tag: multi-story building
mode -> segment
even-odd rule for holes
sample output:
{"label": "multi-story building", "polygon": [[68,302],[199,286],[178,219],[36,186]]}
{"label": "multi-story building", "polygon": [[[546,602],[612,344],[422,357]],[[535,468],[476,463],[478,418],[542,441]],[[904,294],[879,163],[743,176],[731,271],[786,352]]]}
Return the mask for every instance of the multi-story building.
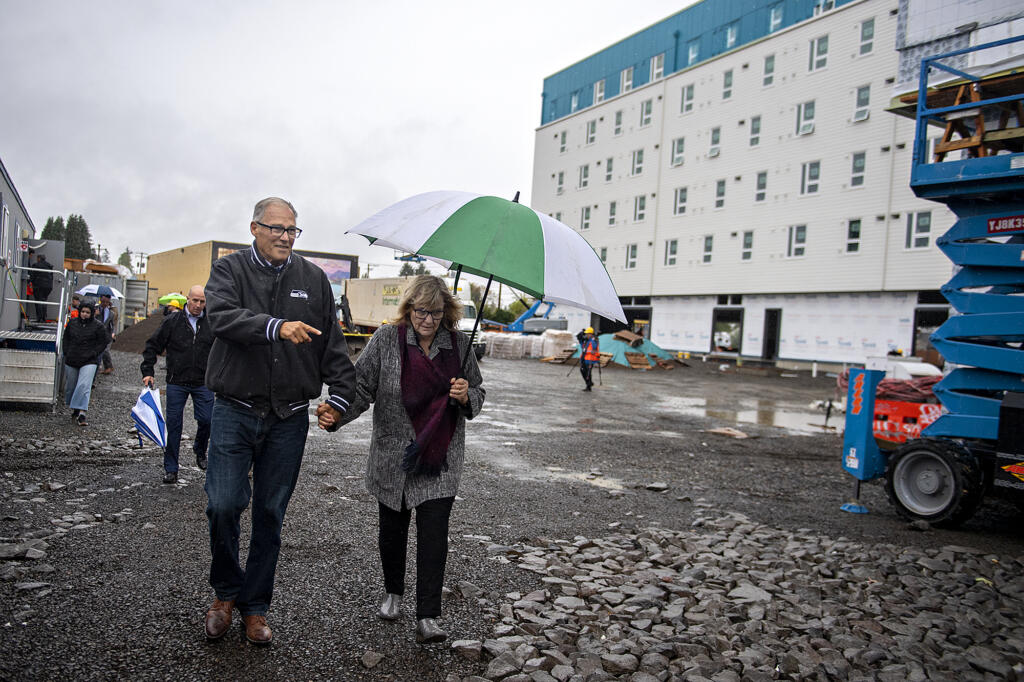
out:
{"label": "multi-story building", "polygon": [[[897,0],[818,1],[812,0],[704,0],[545,79],[541,125],[536,131],[532,204],[581,232],[605,262],[629,318],[649,320],[649,337],[664,348],[699,352],[718,351],[777,361],[860,362],[895,348],[923,354],[929,332],[947,318],[948,305],[937,289],[949,278],[951,267],[934,242],[954,221],[947,208],[915,198],[908,186],[914,123],[886,112],[899,69],[895,43],[899,13]],[[579,315],[570,327],[603,322]]]}

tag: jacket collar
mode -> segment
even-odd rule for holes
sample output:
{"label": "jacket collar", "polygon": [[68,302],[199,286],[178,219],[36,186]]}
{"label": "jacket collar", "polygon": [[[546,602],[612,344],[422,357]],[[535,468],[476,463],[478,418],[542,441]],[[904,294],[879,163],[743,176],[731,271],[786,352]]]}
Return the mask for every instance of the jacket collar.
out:
{"label": "jacket collar", "polygon": [[292,259],[292,254],[290,253],[287,260],[283,264],[276,266],[271,263],[262,256],[257,249],[255,239],[250,248],[250,259],[259,267],[270,269],[277,272],[280,272],[289,265]]}

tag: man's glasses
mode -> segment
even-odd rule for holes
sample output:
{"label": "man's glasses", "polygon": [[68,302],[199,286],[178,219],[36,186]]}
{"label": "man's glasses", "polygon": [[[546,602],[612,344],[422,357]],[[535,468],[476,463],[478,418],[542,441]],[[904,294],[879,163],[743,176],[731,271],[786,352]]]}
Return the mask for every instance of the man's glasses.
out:
{"label": "man's glasses", "polygon": [[268,225],[258,221],[254,221],[256,224],[269,230],[274,237],[280,237],[286,232],[290,238],[294,239],[300,236],[302,232],[301,228],[293,227],[286,227],[279,225]]}
{"label": "man's glasses", "polygon": [[423,309],[414,309],[412,312],[417,319],[424,320],[429,316],[434,320],[437,321],[441,320],[444,314],[444,310],[431,311]]}

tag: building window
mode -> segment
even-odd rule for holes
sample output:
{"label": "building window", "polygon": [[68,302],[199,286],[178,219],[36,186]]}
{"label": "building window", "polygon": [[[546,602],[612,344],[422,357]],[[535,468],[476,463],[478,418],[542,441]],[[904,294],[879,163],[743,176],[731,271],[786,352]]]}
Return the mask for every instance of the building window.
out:
{"label": "building window", "polygon": [[870,85],[857,87],[856,96],[856,104],[853,118],[854,122],[866,120],[869,116],[870,110]]}
{"label": "building window", "polygon": [[593,144],[596,139],[596,120],[591,120],[586,123],[586,144]]}
{"label": "building window", "polygon": [[724,179],[716,180],[715,208],[723,208],[724,206],[726,189],[726,182]]}
{"label": "building window", "polygon": [[796,131],[798,135],[806,135],[814,132],[815,108],[815,100],[811,100],[797,105],[797,112]]}
{"label": "building window", "polygon": [[594,84],[594,94],[593,99],[595,104],[602,102],[605,98],[605,80],[601,79]]}
{"label": "building window", "polygon": [[625,250],[625,268],[627,270],[636,268],[637,262],[637,243],[627,244]]}
{"label": "building window", "polygon": [[873,49],[873,42],[875,25],[874,24],[874,18],[865,20],[861,23],[860,40],[860,46],[859,53],[863,55],[871,53]]}
{"label": "building window", "polygon": [[703,242],[702,263],[707,264],[711,263],[713,247],[713,235],[705,235]]}
{"label": "building window", "polygon": [[769,33],[774,32],[781,28],[783,19],[783,7],[781,3],[771,8],[770,12]]}
{"label": "building window", "polygon": [[931,211],[910,212],[907,217],[906,244],[906,249],[911,249],[928,248],[930,239]]}
{"label": "building window", "polygon": [[673,215],[677,216],[686,214],[686,208],[688,191],[686,187],[675,188],[674,194]]}
{"label": "building window", "polygon": [[650,68],[650,81],[652,82],[661,79],[664,74],[664,53],[651,57]]}
{"label": "building window", "polygon": [[865,177],[866,157],[866,152],[855,152],[852,157],[852,171],[850,184],[855,187],[863,185]]}
{"label": "building window", "polygon": [[800,257],[804,256],[805,251],[807,230],[805,225],[789,226],[788,234],[787,257]]}
{"label": "building window", "polygon": [[609,157],[606,159],[605,172],[605,182],[611,182],[613,177],[613,157]]}
{"label": "building window", "polygon": [[567,132],[563,130],[560,134],[560,153],[565,153],[567,148]]}
{"label": "building window", "polygon": [[616,137],[622,134],[623,111],[620,110],[615,112],[614,121],[614,128],[613,132]]}
{"label": "building window", "polygon": [[738,23],[732,23],[726,27],[726,49],[731,49],[737,44],[738,34]]}
{"label": "building window", "polygon": [[564,171],[560,171],[557,173],[556,194],[561,195],[564,191]]}
{"label": "building window", "polygon": [[641,222],[645,219],[646,203],[646,195],[640,195],[634,198],[634,214],[633,218],[634,222]]}
{"label": "building window", "polygon": [[861,236],[861,219],[848,219],[846,246],[846,253],[852,253],[859,252],[859,248]]}
{"label": "building window", "polygon": [[809,58],[809,63],[808,70],[811,72],[825,68],[827,66],[828,46],[828,34],[817,38],[810,41]]}
{"label": "building window", "polygon": [[733,70],[729,69],[723,73],[723,87],[722,98],[723,100],[731,98],[733,83]]}
{"label": "building window", "polygon": [[620,93],[624,93],[630,91],[633,86],[633,76],[634,68],[631,66],[621,70],[620,81]]}
{"label": "building window", "polygon": [[745,261],[751,260],[752,256],[753,242],[753,231],[744,231],[742,241],[741,259]]}
{"label": "building window", "polygon": [[580,230],[586,230],[590,228],[591,210],[591,206],[586,206],[581,209],[581,213]]}
{"label": "building window", "polygon": [[671,165],[674,167],[682,165],[684,162],[684,155],[685,137],[674,138],[672,145]]}
{"label": "building window", "polygon": [[815,161],[802,164],[801,185],[800,194],[805,195],[814,194],[818,192],[820,179],[820,161]]}
{"label": "building window", "polygon": [[763,202],[766,198],[767,177],[768,172],[766,171],[762,171],[757,174],[756,185],[755,202]]}
{"label": "building window", "polygon": [[749,146],[753,147],[759,145],[761,129],[761,115],[751,117]]}
{"label": "building window", "polygon": [[599,253],[601,262],[606,264],[607,258],[607,247],[601,247]]}
{"label": "building window", "polygon": [[693,40],[688,43],[687,58],[687,65],[692,65],[697,62],[699,55],[699,40]]}
{"label": "building window", "polygon": [[609,202],[608,217],[608,226],[614,226],[616,222],[617,204],[616,200]]}
{"label": "building window", "polygon": [[693,110],[694,102],[694,85],[690,84],[682,87],[681,113],[687,113]]}
{"label": "building window", "polygon": [[561,222],[562,220],[562,213],[557,211],[554,215],[555,220]]}
{"label": "building window", "polygon": [[710,144],[708,154],[709,157],[717,157],[720,152],[720,137],[721,139],[720,127],[716,126],[711,129],[710,140]]}
{"label": "building window", "polygon": [[574,92],[571,96],[571,111],[574,112],[579,108],[579,92]]}
{"label": "building window", "polygon": [[631,176],[636,176],[642,174],[643,168],[644,150],[641,148],[632,152]]}
{"label": "building window", "polygon": [[668,266],[672,266],[676,264],[676,260],[678,244],[678,240],[674,239],[665,241],[664,265]]}
{"label": "building window", "polygon": [[579,189],[583,189],[589,186],[589,164],[586,164],[579,167],[578,186]]}
{"label": "building window", "polygon": [[764,57],[763,80],[763,85],[768,86],[772,85],[774,81],[775,59],[775,54],[771,54]]}
{"label": "building window", "polygon": [[642,102],[640,106],[640,127],[645,127],[651,124],[652,120],[653,104],[653,99],[647,99]]}

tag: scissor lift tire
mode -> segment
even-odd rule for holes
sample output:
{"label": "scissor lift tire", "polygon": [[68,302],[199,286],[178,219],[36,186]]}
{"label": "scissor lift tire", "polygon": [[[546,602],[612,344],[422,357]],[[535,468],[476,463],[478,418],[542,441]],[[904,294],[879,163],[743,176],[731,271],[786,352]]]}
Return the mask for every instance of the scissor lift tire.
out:
{"label": "scissor lift tire", "polygon": [[984,494],[984,480],[982,470],[976,456],[961,444],[950,440],[936,439],[917,439],[907,443],[892,453],[888,460],[886,476],[886,491],[892,504],[900,515],[911,520],[923,520],[937,526],[954,527],[968,520],[979,506]]}

